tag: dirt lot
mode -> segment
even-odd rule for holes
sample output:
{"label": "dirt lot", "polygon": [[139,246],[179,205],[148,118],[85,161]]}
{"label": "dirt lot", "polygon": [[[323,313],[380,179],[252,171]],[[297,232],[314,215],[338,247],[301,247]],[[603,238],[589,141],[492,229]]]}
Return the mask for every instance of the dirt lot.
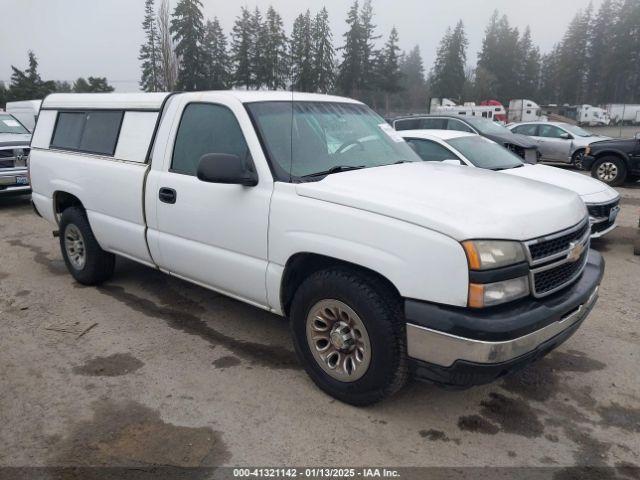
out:
{"label": "dirt lot", "polygon": [[121,466],[167,465],[182,466],[214,465],[417,466],[612,466],[612,479],[630,465],[640,465],[640,329],[640,258],[631,254],[640,212],[640,185],[619,190],[623,196],[619,228],[606,239],[593,244],[606,257],[607,270],[598,305],[580,330],[557,351],[522,373],[489,386],[466,391],[445,391],[427,384],[413,383],[395,397],[374,407],[358,409],[337,402],[316,389],[295,361],[285,320],[130,262],[120,261],[113,281],[100,288],[82,288],[67,274],[50,226],[32,213],[28,199],[1,199],[0,208],[0,466],[116,465]]}

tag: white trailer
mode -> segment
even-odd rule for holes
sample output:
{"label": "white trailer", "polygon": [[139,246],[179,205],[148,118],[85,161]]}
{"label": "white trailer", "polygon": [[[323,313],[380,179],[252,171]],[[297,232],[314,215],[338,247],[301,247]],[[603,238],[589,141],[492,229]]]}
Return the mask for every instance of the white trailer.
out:
{"label": "white trailer", "polygon": [[541,107],[536,103],[527,99],[516,99],[510,101],[508,113],[508,123],[539,121],[545,121],[548,119],[542,116]]}
{"label": "white trailer", "polygon": [[585,104],[577,107],[577,120],[579,125],[594,126],[607,126],[611,123],[611,119],[608,113],[605,109]]}
{"label": "white trailer", "polygon": [[625,123],[640,124],[640,104],[610,104],[605,106],[605,108],[613,124],[620,124]]}
{"label": "white trailer", "polygon": [[454,102],[445,98],[443,99],[431,99],[430,110],[430,114],[442,114],[455,115],[486,118],[497,121],[505,121],[502,119],[506,118],[506,109],[501,105],[477,105],[473,102],[467,102],[463,105],[458,105]]}

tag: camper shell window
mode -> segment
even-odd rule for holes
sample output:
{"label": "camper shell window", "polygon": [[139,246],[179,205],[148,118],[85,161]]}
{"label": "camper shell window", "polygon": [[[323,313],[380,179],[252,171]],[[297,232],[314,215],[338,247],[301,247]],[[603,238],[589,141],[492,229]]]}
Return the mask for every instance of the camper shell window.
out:
{"label": "camper shell window", "polygon": [[59,112],[53,134],[51,148],[109,156],[114,156],[124,115],[123,111],[118,110],[108,111],[89,110],[85,111],[69,111]]}

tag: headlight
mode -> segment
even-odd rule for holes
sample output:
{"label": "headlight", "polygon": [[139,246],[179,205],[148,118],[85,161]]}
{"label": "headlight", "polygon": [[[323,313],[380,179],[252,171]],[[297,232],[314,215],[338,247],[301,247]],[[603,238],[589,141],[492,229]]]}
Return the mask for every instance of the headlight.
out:
{"label": "headlight", "polygon": [[588,156],[589,154],[590,156],[591,151],[591,147],[589,146],[588,145],[585,149],[585,153],[584,154]]}
{"label": "headlight", "polygon": [[470,270],[486,270],[498,268],[511,265],[522,262],[526,260],[524,249],[521,243],[512,241],[477,240],[463,242],[463,246],[466,253]]}
{"label": "headlight", "polygon": [[468,306],[474,308],[484,308],[512,301],[526,296],[530,293],[528,276],[487,284],[470,284],[469,289]]}

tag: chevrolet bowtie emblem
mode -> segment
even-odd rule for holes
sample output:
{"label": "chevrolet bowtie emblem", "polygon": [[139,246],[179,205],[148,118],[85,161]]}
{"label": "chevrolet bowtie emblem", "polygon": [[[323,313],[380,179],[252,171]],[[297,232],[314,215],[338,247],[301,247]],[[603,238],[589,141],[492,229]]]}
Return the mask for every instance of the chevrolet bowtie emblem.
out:
{"label": "chevrolet bowtie emblem", "polygon": [[579,242],[571,242],[569,246],[569,252],[567,256],[568,261],[573,263],[579,260],[584,250],[584,245]]}

